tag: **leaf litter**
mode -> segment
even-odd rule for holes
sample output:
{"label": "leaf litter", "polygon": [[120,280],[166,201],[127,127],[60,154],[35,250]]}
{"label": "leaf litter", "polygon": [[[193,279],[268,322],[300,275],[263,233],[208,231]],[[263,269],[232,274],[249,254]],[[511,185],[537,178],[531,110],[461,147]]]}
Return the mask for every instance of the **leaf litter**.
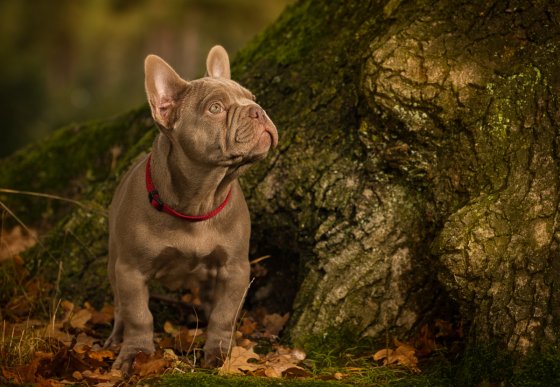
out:
{"label": "leaf litter", "polygon": [[[0,345],[0,383],[32,383],[42,386],[61,386],[78,383],[107,387],[132,383],[169,372],[193,372],[200,364],[201,354],[205,339],[205,329],[201,327],[176,326],[168,320],[164,323],[162,332],[155,332],[156,353],[150,355],[139,352],[133,363],[132,374],[126,376],[110,367],[118,355],[118,348],[103,349],[104,335],[97,333],[112,324],[114,310],[111,305],[105,305],[99,310],[86,301],[81,307],[66,300],[59,302],[59,318],[47,322],[29,319],[33,309],[33,302],[53,286],[44,283],[38,278],[31,279],[23,266],[23,259],[17,255],[12,260],[25,296],[15,294],[0,310],[3,317]],[[306,353],[300,349],[287,347],[279,344],[278,336],[289,319],[289,314],[268,313],[263,307],[246,313],[239,321],[235,334],[237,345],[232,347],[230,355],[216,372],[221,375],[244,375],[274,378],[305,378],[313,376]],[[441,342],[447,340],[462,340],[462,326],[456,326],[444,320],[437,320],[435,324],[422,326],[417,337],[409,342],[402,342],[395,338],[391,347],[378,350],[370,358],[374,362],[380,362],[385,366],[401,366],[415,373],[420,372],[419,359],[426,358],[441,347]],[[342,380],[354,374],[363,372],[364,368],[356,367],[346,367],[320,379]],[[200,302],[196,290],[183,296],[184,301],[195,305]],[[268,343],[266,352],[261,349],[263,341]]]}

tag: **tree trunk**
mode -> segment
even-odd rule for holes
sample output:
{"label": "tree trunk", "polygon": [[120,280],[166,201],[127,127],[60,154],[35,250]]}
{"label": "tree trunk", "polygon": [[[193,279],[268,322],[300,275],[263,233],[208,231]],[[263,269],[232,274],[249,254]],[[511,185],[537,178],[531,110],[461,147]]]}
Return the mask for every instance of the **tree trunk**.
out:
{"label": "tree trunk", "polygon": [[[389,331],[403,336],[423,322],[448,313],[457,305],[463,319],[470,324],[473,338],[503,341],[511,351],[522,352],[544,344],[558,344],[560,323],[558,243],[559,167],[558,149],[560,66],[560,7],[552,1],[362,1],[305,1],[296,2],[280,19],[235,58],[233,76],[253,92],[280,129],[280,149],[255,167],[242,180],[253,217],[253,255],[272,254],[264,264],[269,274],[255,282],[249,301],[292,311],[290,335],[295,342],[345,324],[361,335],[378,336]],[[49,255],[65,261],[66,291],[104,280],[105,231],[99,219],[79,209],[58,227],[49,244]],[[126,151],[116,170],[121,171],[146,144],[146,139],[137,146],[116,142]],[[74,276],[86,261],[99,268],[92,280],[76,284]],[[101,186],[104,193],[85,197],[107,204],[116,181],[113,173]],[[67,237],[75,233],[81,245]],[[108,155],[109,145],[98,154]]]}

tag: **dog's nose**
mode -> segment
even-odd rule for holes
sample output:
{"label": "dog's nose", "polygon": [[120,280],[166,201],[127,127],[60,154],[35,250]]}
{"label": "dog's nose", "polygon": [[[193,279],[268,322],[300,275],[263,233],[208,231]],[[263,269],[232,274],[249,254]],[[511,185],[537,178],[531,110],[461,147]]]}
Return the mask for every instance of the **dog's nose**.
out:
{"label": "dog's nose", "polygon": [[249,110],[249,117],[251,118],[258,119],[262,117],[263,115],[263,110],[258,106],[251,106]]}

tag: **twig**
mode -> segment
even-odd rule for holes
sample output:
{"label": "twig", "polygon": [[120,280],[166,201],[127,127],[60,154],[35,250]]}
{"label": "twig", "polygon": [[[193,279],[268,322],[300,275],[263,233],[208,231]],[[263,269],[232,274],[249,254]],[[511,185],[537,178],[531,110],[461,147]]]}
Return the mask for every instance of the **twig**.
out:
{"label": "twig", "polygon": [[266,255],[255,259],[251,261],[250,260],[250,265],[253,265],[270,258],[273,257],[270,255]]}
{"label": "twig", "polygon": [[[196,318],[196,324],[194,336],[192,341],[191,342],[187,351],[187,356],[193,347],[198,332],[198,328],[199,320],[198,314],[193,304],[193,310],[195,314]],[[197,351],[193,350],[193,367],[196,367],[196,363],[197,359],[196,352]],[[181,342],[181,346],[182,348],[182,344]]]}
{"label": "twig", "polygon": [[76,200],[71,199],[51,194],[43,193],[28,191],[23,191],[5,188],[0,188],[0,193],[13,194],[24,195],[44,198],[62,201],[70,203],[82,208],[88,211],[93,212],[97,212],[106,217],[109,215],[106,210],[99,208],[95,208],[91,206],[86,205]]}

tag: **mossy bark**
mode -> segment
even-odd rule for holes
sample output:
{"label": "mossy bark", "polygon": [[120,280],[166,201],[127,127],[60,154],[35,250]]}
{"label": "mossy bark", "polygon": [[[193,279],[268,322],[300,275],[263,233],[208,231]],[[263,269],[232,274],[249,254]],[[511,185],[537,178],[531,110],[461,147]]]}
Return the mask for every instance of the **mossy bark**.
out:
{"label": "mossy bark", "polygon": [[[269,275],[256,281],[249,301],[292,310],[290,338],[297,342],[341,325],[352,326],[356,334],[377,336],[389,331],[403,336],[422,323],[457,306],[463,320],[470,323],[473,338],[499,340],[518,353],[543,344],[558,344],[560,323],[558,243],[559,163],[558,147],[560,71],[560,7],[554,1],[378,1],[360,2],[304,0],[288,8],[282,17],[234,59],[233,77],[254,92],[280,130],[280,148],[265,161],[255,165],[242,180],[253,218],[253,255],[272,254],[265,264]],[[103,219],[80,208],[59,224],[47,242],[47,251],[37,250],[35,262],[63,260],[62,293],[101,300],[109,297],[104,276],[105,226]],[[113,128],[124,136],[106,142],[91,155],[72,161],[71,153],[61,159],[72,163],[72,172],[61,180],[88,182],[86,171],[94,165],[105,168],[83,197],[107,205],[118,176],[136,154],[148,149],[149,135],[141,136],[138,127],[153,133],[144,110],[132,114]],[[47,166],[56,177],[63,162],[53,156],[17,166],[30,150],[45,156],[59,140],[56,136],[43,146],[37,146],[1,163],[0,184],[20,189],[17,173],[7,176],[7,169],[39,171]],[[93,152],[96,123],[72,135],[89,139],[74,146]],[[112,173],[108,168],[108,151],[118,144],[124,151]],[[49,190],[49,178],[39,176],[33,189]],[[95,267],[94,276],[84,273],[83,267]]]}

